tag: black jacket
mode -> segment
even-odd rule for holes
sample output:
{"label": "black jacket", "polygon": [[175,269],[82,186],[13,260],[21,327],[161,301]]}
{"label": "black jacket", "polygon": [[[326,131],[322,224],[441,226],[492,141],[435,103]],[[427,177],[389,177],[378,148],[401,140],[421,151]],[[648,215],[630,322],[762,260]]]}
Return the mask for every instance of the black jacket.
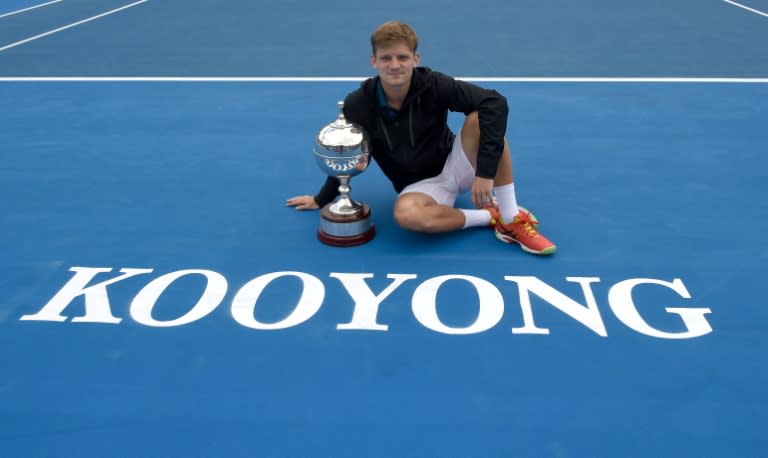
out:
{"label": "black jacket", "polygon": [[[458,80],[425,67],[417,67],[414,71],[409,91],[397,116],[393,119],[385,113],[387,109],[380,106],[377,97],[378,76],[364,81],[359,88],[347,96],[344,103],[344,113],[347,120],[359,125],[368,133],[371,145],[371,154],[384,174],[392,183],[396,192],[415,182],[438,175],[441,171],[451,150],[455,135],[449,128],[447,123],[449,111],[468,113],[478,111],[481,134],[477,162],[476,176],[493,179],[502,153],[507,122],[508,108],[506,99],[496,91],[485,89],[473,84]],[[330,177],[315,198],[319,207],[329,203],[337,196],[339,183],[336,178]]]}

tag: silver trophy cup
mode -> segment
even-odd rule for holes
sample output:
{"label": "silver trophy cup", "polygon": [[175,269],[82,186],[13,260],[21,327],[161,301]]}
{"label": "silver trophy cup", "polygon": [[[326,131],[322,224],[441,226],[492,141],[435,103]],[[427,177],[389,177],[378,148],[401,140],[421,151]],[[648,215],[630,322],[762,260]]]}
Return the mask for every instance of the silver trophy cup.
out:
{"label": "silver trophy cup", "polygon": [[359,245],[369,241],[375,236],[375,227],[372,222],[370,209],[367,204],[353,200],[350,196],[351,189],[349,184],[351,177],[360,174],[368,167],[370,156],[370,148],[367,135],[362,128],[347,121],[343,113],[343,102],[338,102],[339,113],[337,119],[320,130],[317,134],[314,155],[317,163],[323,172],[338,179],[340,183],[338,190],[340,195],[335,201],[321,208],[321,220],[317,235],[320,241],[329,245],[342,247]]}

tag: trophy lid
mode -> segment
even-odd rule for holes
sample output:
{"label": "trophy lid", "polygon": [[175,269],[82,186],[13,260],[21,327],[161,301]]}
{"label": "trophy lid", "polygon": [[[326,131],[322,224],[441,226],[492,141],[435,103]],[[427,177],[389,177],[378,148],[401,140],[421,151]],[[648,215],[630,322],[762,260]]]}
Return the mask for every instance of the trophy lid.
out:
{"label": "trophy lid", "polygon": [[361,128],[346,120],[343,111],[344,102],[340,101],[337,104],[339,109],[339,113],[337,119],[320,130],[317,137],[318,146],[327,153],[333,155],[350,151],[355,151],[359,154],[362,151],[356,151],[362,148],[366,154],[368,148],[366,136]]}

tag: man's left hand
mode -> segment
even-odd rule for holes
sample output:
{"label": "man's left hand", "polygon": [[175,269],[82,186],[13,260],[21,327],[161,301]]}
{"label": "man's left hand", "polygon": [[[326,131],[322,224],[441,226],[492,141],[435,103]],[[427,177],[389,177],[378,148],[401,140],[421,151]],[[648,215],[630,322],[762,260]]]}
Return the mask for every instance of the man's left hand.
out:
{"label": "man's left hand", "polygon": [[493,200],[493,191],[494,179],[490,178],[475,177],[472,184],[471,193],[472,203],[479,209],[492,204]]}

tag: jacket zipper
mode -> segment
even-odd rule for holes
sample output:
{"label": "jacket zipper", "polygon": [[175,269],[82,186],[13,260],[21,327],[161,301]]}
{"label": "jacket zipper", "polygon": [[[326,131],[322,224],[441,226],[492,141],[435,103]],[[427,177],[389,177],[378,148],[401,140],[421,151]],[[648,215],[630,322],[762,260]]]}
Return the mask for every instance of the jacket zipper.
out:
{"label": "jacket zipper", "polygon": [[[415,140],[413,126],[413,104],[409,105],[408,124],[410,140],[410,144],[412,148],[415,148]],[[377,119],[384,133],[385,138],[389,147],[392,152],[393,150],[393,145],[390,138],[388,131],[384,122],[380,114],[379,116],[378,114]]]}

